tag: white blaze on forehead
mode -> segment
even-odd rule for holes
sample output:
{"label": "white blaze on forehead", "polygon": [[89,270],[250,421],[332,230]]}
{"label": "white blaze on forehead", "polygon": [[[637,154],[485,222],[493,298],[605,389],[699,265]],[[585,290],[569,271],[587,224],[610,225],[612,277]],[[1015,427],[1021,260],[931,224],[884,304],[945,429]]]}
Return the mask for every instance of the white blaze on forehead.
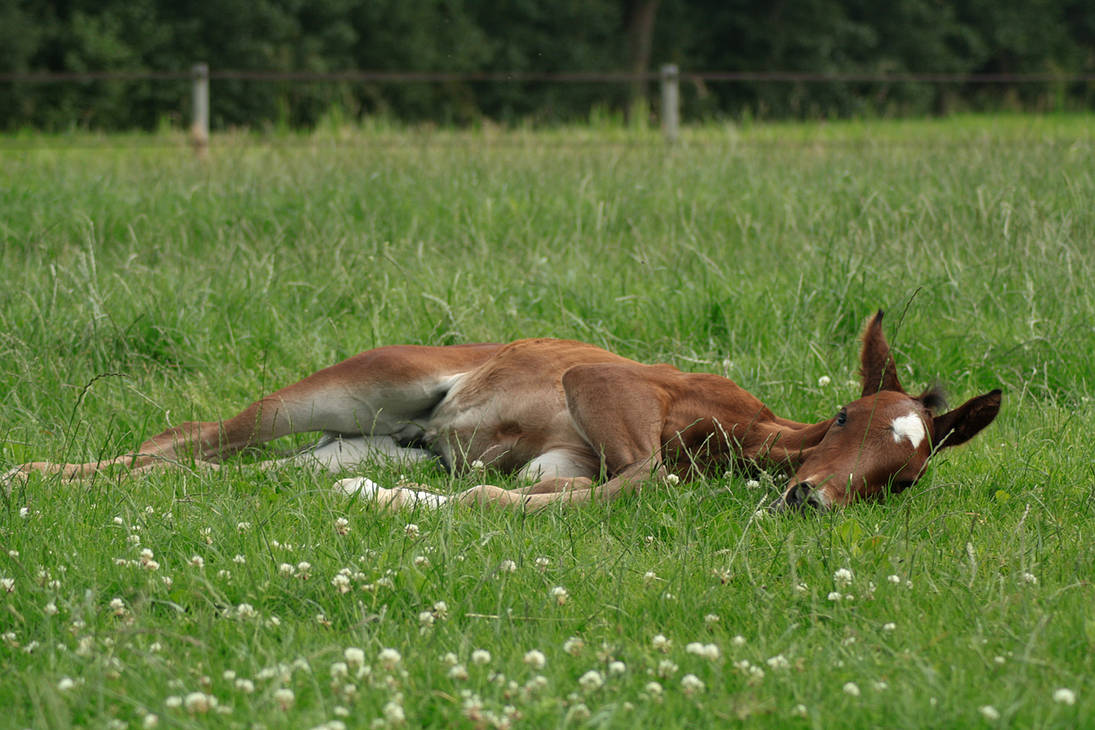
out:
{"label": "white blaze on forehead", "polygon": [[891,428],[895,442],[899,443],[902,438],[907,439],[911,444],[914,449],[917,449],[926,436],[926,431],[921,416],[914,412],[907,415],[896,418],[892,423]]}

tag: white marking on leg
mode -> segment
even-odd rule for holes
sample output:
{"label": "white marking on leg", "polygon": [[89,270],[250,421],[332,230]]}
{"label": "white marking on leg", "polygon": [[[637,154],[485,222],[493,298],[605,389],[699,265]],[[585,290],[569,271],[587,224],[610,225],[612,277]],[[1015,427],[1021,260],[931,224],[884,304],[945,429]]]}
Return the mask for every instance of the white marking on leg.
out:
{"label": "white marking on leg", "polygon": [[565,449],[554,449],[544,453],[527,463],[520,473],[521,477],[535,481],[546,479],[559,478],[592,477],[589,467],[574,457],[572,453]]}
{"label": "white marking on leg", "polygon": [[332,473],[357,467],[365,463],[374,462],[394,462],[406,464],[414,463],[433,458],[430,453],[421,449],[401,447],[393,438],[386,436],[359,436],[349,437],[329,435],[308,450],[286,459],[279,460],[277,464],[289,464],[324,469]]}
{"label": "white marking on leg", "polygon": [[334,485],[334,490],[348,496],[359,494],[365,499],[374,499],[382,488],[374,482],[367,478],[361,477],[338,480]]}
{"label": "white marking on leg", "polygon": [[892,423],[891,428],[895,442],[899,443],[902,438],[907,439],[915,450],[926,437],[926,430],[920,415],[914,412],[901,417],[896,418]]}

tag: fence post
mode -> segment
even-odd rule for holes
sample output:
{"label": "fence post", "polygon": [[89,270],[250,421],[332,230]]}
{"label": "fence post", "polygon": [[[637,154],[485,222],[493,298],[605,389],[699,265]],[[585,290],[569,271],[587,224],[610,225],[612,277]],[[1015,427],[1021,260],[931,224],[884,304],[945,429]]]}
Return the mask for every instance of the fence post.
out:
{"label": "fence post", "polygon": [[204,158],[208,150],[209,140],[209,66],[203,62],[192,66],[192,113],[191,140],[198,158]]}
{"label": "fence post", "polygon": [[663,132],[667,142],[672,143],[677,142],[679,130],[679,71],[677,66],[673,64],[662,65],[660,72],[661,94],[661,116]]}

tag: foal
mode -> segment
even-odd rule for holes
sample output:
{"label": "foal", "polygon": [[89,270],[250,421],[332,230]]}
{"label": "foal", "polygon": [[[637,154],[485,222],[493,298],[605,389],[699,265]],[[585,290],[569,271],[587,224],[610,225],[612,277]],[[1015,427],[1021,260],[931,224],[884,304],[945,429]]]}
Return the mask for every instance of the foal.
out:
{"label": "foal", "polygon": [[361,477],[340,480],[336,488],[396,507],[416,503],[435,507],[448,501],[510,505],[531,511],[556,503],[572,504],[617,498],[652,479],[674,484],[741,461],[783,468],[792,476],[773,508],[829,508],[912,486],[935,451],[964,443],[988,425],[1000,411],[1000,389],[973,398],[953,411],[937,414],[943,400],[935,389],[914,397],[903,390],[881,326],[881,310],[865,326],[861,356],[862,395],[831,418],[812,424],[783,419],[730,379],[711,374],[686,373],[668,365],[644,365],[583,342],[532,338],[507,344],[381,347],[351,357],[257,401],[227,420],[182,423],[142,443],[136,452],[109,460],[78,464],[29,463],[9,471],[5,479],[25,478],[31,471],[58,474],[67,479],[86,477],[112,465],[139,471],[179,465],[182,461],[214,462],[243,448],[291,434],[318,431],[325,435],[316,445],[295,456],[262,464],[297,463],[341,472],[378,457],[415,461],[436,458],[458,473],[480,465],[531,480],[531,486],[509,490],[485,483],[451,496],[397,487],[387,489]]}

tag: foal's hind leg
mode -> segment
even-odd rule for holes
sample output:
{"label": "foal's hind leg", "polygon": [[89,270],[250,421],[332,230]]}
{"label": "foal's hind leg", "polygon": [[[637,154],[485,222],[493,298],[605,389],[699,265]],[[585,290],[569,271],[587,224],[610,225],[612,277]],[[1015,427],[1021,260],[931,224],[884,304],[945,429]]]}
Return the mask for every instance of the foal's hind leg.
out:
{"label": "foal's hind leg", "polygon": [[351,435],[370,435],[412,438],[422,430],[418,424],[437,405],[460,375],[482,364],[499,348],[496,344],[437,347],[413,346],[390,346],[367,351],[327,368],[255,402],[231,418],[221,421],[187,422],[171,428],[142,443],[136,452],[112,459],[85,463],[62,463],[36,462],[22,465],[4,475],[6,479],[21,478],[34,471],[59,474],[68,479],[89,476],[109,466],[120,465],[135,470],[172,466],[189,460],[216,461],[246,447],[296,433],[319,431]]}

